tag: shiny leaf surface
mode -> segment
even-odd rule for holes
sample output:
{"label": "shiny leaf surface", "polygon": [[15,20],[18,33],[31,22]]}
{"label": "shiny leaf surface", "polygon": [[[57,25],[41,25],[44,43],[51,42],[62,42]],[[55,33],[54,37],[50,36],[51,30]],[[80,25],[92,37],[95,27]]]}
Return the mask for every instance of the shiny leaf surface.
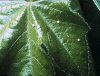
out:
{"label": "shiny leaf surface", "polygon": [[59,74],[58,69],[65,74],[63,75],[65,76],[95,76],[94,69],[92,62],[91,52],[89,50],[88,43],[86,35],[90,29],[84,19],[81,15],[80,7],[78,1],[76,0],[42,0],[44,1],[39,0],[38,1],[30,2],[25,2],[24,6],[15,13],[14,14],[3,27],[1,25],[2,29],[0,31],[0,74],[2,75],[6,74],[8,76],[58,76]]}

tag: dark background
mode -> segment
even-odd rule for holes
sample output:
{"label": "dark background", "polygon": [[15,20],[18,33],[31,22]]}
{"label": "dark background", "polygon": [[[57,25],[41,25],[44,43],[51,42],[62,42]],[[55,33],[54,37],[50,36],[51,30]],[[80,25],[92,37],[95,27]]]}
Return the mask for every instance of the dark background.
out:
{"label": "dark background", "polygon": [[88,38],[89,44],[92,54],[94,61],[96,73],[96,76],[100,76],[100,11],[99,10],[94,3],[93,0],[79,0],[81,8],[82,8],[83,15],[85,19],[88,23],[91,28],[91,30],[88,34]]}

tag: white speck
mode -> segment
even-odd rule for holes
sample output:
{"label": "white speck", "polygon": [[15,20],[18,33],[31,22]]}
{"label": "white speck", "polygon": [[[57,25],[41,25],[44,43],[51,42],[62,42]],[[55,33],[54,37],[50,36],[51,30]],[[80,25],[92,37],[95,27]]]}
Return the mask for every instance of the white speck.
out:
{"label": "white speck", "polygon": [[36,26],[37,32],[40,38],[41,36],[42,38],[42,32],[40,26],[36,20],[36,19],[32,11],[31,9],[32,16],[34,20],[34,23],[36,24],[32,25],[33,27]]}
{"label": "white speck", "polygon": [[35,27],[35,24],[32,24],[33,27]]}
{"label": "white speck", "polygon": [[59,24],[60,22],[58,19],[57,23]]}
{"label": "white speck", "polygon": [[78,41],[80,41],[79,37],[77,40]]}

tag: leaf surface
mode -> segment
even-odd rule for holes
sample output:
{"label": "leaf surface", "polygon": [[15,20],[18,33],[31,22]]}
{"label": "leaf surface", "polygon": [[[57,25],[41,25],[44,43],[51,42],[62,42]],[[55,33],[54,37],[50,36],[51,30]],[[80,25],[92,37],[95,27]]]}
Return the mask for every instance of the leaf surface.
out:
{"label": "leaf surface", "polygon": [[100,0],[93,0],[98,9],[100,10]]}
{"label": "leaf surface", "polygon": [[[0,74],[2,75],[6,74],[8,76],[58,76],[59,74],[58,69],[64,73],[65,75],[63,76],[95,76],[94,73],[94,69],[92,66],[92,61],[89,49],[86,35],[90,29],[85,21],[81,15],[81,13],[78,1],[74,0],[42,0],[37,0],[39,1],[30,2],[26,2],[22,9],[19,10],[5,25],[0,31],[0,68]],[[18,22],[17,23],[13,25],[14,22]],[[17,18],[19,14],[20,16],[21,17]]]}

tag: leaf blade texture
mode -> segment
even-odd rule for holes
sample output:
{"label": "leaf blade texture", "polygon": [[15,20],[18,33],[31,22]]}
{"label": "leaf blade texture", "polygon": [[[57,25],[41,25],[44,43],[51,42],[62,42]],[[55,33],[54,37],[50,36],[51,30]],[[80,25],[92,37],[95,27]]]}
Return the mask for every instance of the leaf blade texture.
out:
{"label": "leaf blade texture", "polygon": [[[90,76],[88,75],[94,76],[94,70],[92,66],[92,60],[91,58],[87,40],[86,35],[88,32],[90,28],[89,27],[82,16],[81,13],[80,9],[79,4],[76,0],[56,0],[43,0],[45,1],[37,0],[39,1],[30,2],[26,2],[21,10],[20,8],[17,13],[15,13],[13,17],[7,23],[6,22],[4,27],[0,32],[0,50],[1,54],[0,61],[0,74],[6,74],[9,76],[57,76],[57,69],[61,69],[59,70],[65,73],[65,75],[63,76]],[[21,14],[20,19],[19,17],[17,21],[16,19],[16,17]],[[13,25],[14,20],[18,22],[16,23],[14,27]],[[7,37],[5,36],[10,35]]]}

